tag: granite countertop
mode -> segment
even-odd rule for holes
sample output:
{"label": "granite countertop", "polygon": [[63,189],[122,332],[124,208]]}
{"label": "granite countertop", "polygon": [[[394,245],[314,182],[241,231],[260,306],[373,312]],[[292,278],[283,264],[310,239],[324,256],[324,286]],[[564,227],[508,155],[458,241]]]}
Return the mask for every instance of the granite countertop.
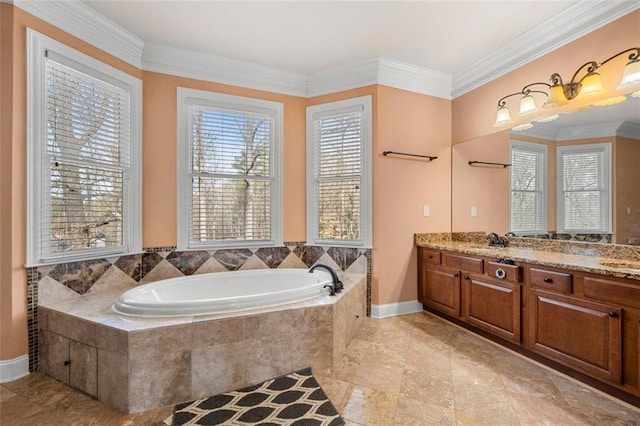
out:
{"label": "granite countertop", "polygon": [[439,250],[443,250],[485,257],[506,258],[516,261],[545,266],[554,267],[577,271],[635,280],[640,280],[640,260],[615,258],[596,255],[576,254],[547,250],[543,248],[511,246],[503,247],[491,247],[486,243],[469,242],[463,241],[439,240],[441,241],[417,241],[415,246]]}

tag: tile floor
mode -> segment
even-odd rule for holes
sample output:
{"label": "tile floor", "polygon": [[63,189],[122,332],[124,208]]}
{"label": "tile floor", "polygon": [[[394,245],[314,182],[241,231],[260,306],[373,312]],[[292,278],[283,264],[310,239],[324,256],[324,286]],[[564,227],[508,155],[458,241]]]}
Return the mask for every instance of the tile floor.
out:
{"label": "tile floor", "polygon": [[[366,319],[341,360],[332,368],[315,372],[317,379],[343,416],[348,426],[367,425],[571,425],[640,425],[640,409],[618,402],[574,381],[523,358],[436,317],[422,313],[380,320]],[[160,425],[171,412],[170,406],[134,415],[124,415],[44,375],[37,373],[0,386],[0,425]]]}

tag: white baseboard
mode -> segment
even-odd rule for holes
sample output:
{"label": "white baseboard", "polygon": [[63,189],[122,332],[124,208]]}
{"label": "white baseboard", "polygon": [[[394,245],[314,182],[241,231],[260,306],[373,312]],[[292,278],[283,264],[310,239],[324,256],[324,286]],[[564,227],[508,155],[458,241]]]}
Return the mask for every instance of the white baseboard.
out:
{"label": "white baseboard", "polygon": [[7,383],[28,375],[29,373],[29,358],[27,354],[10,360],[0,360],[0,383]]}
{"label": "white baseboard", "polygon": [[410,301],[400,302],[381,305],[371,305],[371,318],[384,318],[401,315],[413,313],[422,312],[423,308],[422,304],[415,300]]}

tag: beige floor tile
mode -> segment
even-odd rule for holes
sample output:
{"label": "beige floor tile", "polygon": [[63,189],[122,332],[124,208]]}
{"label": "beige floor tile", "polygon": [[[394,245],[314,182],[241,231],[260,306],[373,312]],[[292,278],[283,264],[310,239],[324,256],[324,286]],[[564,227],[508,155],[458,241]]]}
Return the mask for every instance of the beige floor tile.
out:
{"label": "beige floor tile", "polygon": [[504,388],[490,387],[465,383],[460,385],[454,386],[455,404],[456,411],[468,414],[474,418],[487,419],[492,419],[500,424],[517,425],[518,421],[512,406],[508,395]]}
{"label": "beige floor tile", "polygon": [[627,404],[622,404],[611,398],[603,395],[599,392],[586,386],[582,385],[559,374],[549,372],[549,376],[556,385],[569,406],[582,415],[587,424],[634,425],[640,425],[640,408],[631,407]]}
{"label": "beige floor tile", "polygon": [[451,370],[445,371],[431,371],[420,368],[406,367],[404,373],[399,395],[432,404],[440,407],[449,408],[454,408],[454,400],[453,387],[451,375]]}
{"label": "beige floor tile", "polygon": [[[512,426],[514,423],[503,423],[496,419],[491,418],[481,417],[473,413],[464,412],[456,410],[456,424],[460,426]],[[561,426],[559,425],[545,425],[548,426]]]}
{"label": "beige floor tile", "polygon": [[354,385],[351,389],[349,395],[347,395],[342,414],[345,419],[353,421],[369,426],[386,426],[392,424],[395,417],[397,402],[397,397],[389,393],[379,391],[366,387]]}
{"label": "beige floor tile", "polygon": [[512,406],[521,425],[551,425],[560,424],[564,426],[580,426],[585,424],[585,420],[581,414],[577,412],[563,399],[546,398],[528,395],[509,393]]}
{"label": "beige floor tile", "polygon": [[0,386],[0,403],[1,403],[16,395],[15,393],[5,387],[1,385]]}
{"label": "beige floor tile", "polygon": [[[428,313],[419,313],[394,318],[380,319],[365,318],[362,326],[340,360],[332,367],[313,371],[319,383],[344,418],[347,426],[402,425],[499,425],[640,425],[640,411],[517,355]],[[22,426],[43,425],[121,426],[158,425],[173,412],[170,406],[132,415],[123,414],[39,372],[0,386],[0,425]]]}
{"label": "beige floor tile", "polygon": [[353,380],[353,384],[369,387],[381,391],[397,394],[399,392],[404,372],[403,368],[388,365],[388,364],[378,362],[376,359],[371,361],[363,361],[360,366]]}
{"label": "beige floor tile", "polygon": [[319,374],[316,374],[315,377],[327,396],[331,401],[336,408],[341,407],[343,402],[344,401],[348,391],[351,387],[350,383]]}
{"label": "beige floor tile", "polygon": [[398,402],[395,419],[395,425],[419,426],[428,425],[454,425],[456,422],[454,409],[442,407],[400,396]]}

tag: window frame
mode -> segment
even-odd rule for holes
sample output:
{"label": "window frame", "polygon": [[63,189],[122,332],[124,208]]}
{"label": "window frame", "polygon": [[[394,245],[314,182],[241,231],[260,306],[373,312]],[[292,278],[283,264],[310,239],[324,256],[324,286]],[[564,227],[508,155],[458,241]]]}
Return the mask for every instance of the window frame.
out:
{"label": "window frame", "polygon": [[[322,246],[365,248],[372,248],[372,113],[372,95],[365,96],[311,106],[307,108],[306,120],[307,140],[307,157],[306,161],[307,175],[307,244]],[[347,113],[358,109],[362,110],[362,138],[360,188],[360,239],[356,241],[328,240],[319,238],[318,213],[318,194],[316,182],[317,177],[314,165],[317,155],[314,124],[317,116],[328,115],[338,113],[342,110]]]}
{"label": "window frame", "polygon": [[[613,221],[612,210],[612,198],[613,194],[612,189],[612,142],[603,142],[602,143],[571,145],[564,145],[556,147],[557,170],[556,174],[557,188],[557,232],[569,234],[612,234]],[[565,221],[564,186],[563,161],[563,154],[566,152],[581,153],[594,152],[602,152],[603,156],[603,167],[602,176],[604,180],[602,194],[605,202],[600,209],[601,217],[606,223],[604,228],[600,229],[568,229],[564,227]]]}
{"label": "window frame", "polygon": [[[178,87],[177,94],[177,249],[181,251],[232,248],[254,248],[283,246],[283,206],[282,202],[283,174],[282,168],[283,148],[283,112],[284,108],[283,103],[247,97],[194,89]],[[266,114],[271,114],[273,118],[273,140],[270,146],[270,173],[271,177],[270,194],[271,224],[271,239],[258,241],[248,240],[221,240],[201,242],[192,240],[190,231],[191,225],[193,196],[192,187],[192,146],[190,142],[189,129],[190,118],[189,109],[190,105],[207,106],[212,108],[229,109]]]}
{"label": "window frame", "polygon": [[[27,267],[101,258],[118,255],[135,254],[142,252],[141,199],[141,189],[142,175],[141,164],[142,128],[142,81],[135,77],[37,32],[27,27],[27,203],[26,219],[27,221],[26,262]],[[123,245],[116,247],[94,247],[68,253],[62,252],[45,254],[42,245],[44,232],[49,228],[44,222],[43,212],[45,191],[43,162],[46,156],[47,147],[46,98],[46,70],[45,55],[48,50],[78,66],[76,70],[116,85],[129,93],[130,101],[129,110],[130,130],[129,151],[130,165],[122,180],[129,183],[123,186]]]}
{"label": "window frame", "polygon": [[513,195],[514,191],[511,185],[513,168],[510,169],[509,180],[509,230],[517,235],[529,235],[546,234],[548,230],[548,149],[547,145],[543,144],[514,140],[510,140],[510,146],[509,157],[512,163],[514,149],[542,155],[541,172],[542,176],[537,176],[537,181],[542,183],[541,194],[541,201],[542,205],[538,207],[542,212],[542,229],[521,231],[514,231],[513,226],[511,210],[513,205]]}

